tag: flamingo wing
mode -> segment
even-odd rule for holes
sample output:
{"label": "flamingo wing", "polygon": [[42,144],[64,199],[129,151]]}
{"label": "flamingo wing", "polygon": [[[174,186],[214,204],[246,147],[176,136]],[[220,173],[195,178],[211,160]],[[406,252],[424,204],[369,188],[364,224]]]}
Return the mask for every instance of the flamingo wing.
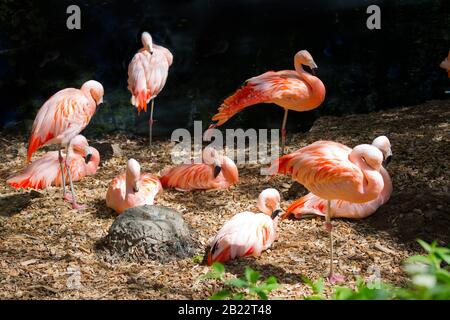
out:
{"label": "flamingo wing", "polygon": [[203,163],[199,164],[182,165],[168,169],[163,171],[161,179],[161,182],[164,187],[169,187],[176,188],[182,190],[189,191],[195,189],[211,189],[216,187],[215,184],[214,172],[212,166]]}
{"label": "flamingo wing", "polygon": [[30,161],[32,154],[43,145],[56,142],[58,143],[62,142],[66,143],[70,141],[64,141],[64,137],[72,138],[86,127],[95,111],[95,102],[88,99],[80,90],[70,88],[61,91],[52,96],[39,110],[33,125],[28,148],[27,161]]}
{"label": "flamingo wing", "polygon": [[125,173],[115,177],[110,183],[106,196],[106,203],[108,207],[120,213],[123,212],[123,204],[125,200],[126,190],[126,177]]}

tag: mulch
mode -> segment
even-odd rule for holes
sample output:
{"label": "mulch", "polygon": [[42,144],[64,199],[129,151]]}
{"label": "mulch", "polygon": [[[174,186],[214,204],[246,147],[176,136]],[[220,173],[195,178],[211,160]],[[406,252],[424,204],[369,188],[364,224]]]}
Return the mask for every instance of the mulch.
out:
{"label": "mulch", "polygon": [[[26,137],[3,133],[0,139],[0,272],[0,299],[205,299],[221,287],[215,282],[198,279],[210,269],[191,258],[163,263],[155,261],[117,261],[111,263],[101,258],[97,245],[102,242],[116,216],[105,204],[105,196],[108,184],[114,176],[123,171],[128,157],[133,157],[140,162],[143,171],[157,173],[170,163],[171,141],[161,141],[154,144],[155,155],[151,156],[145,138],[130,138],[120,135],[90,140],[90,144],[104,147],[104,156],[98,173],[79,182],[75,186],[80,202],[88,205],[90,209],[80,212],[72,210],[70,205],[61,199],[61,191],[57,188],[39,191],[15,190],[6,185],[5,180],[24,166]],[[431,101],[421,105],[394,109],[367,114],[319,118],[308,133],[288,134],[289,151],[293,151],[317,140],[333,140],[352,146],[363,143],[370,143],[378,135],[387,135],[391,141],[394,157],[388,168],[394,183],[392,199],[372,216],[363,220],[334,219],[338,272],[347,276],[347,284],[353,285],[357,276],[368,278],[378,271],[383,281],[398,285],[406,284],[407,279],[402,269],[402,263],[406,257],[423,252],[416,242],[416,238],[447,244],[450,239],[450,195],[449,191],[450,127],[450,101]],[[300,299],[311,290],[300,280],[302,275],[314,279],[326,276],[328,261],[328,240],[321,217],[298,220],[286,220],[279,223],[279,237],[273,248],[258,258],[244,258],[226,264],[227,277],[241,276],[246,265],[261,272],[263,276],[275,275],[283,286],[270,296],[285,299]],[[209,238],[234,214],[246,210],[256,211],[256,198],[265,187],[274,187],[282,192],[284,209],[306,190],[295,186],[289,176],[268,177],[259,175],[260,165],[248,165],[240,168],[241,183],[230,190],[183,193],[167,189],[158,199],[158,204],[177,210],[196,231],[197,240],[206,247]],[[114,156],[110,144],[121,146],[122,156]],[[74,286],[74,272],[79,274],[79,286]]]}

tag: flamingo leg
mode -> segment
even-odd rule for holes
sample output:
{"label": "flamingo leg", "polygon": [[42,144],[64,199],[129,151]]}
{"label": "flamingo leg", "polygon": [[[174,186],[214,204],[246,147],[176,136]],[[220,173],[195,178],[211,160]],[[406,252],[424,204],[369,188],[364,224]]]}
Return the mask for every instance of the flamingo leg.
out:
{"label": "flamingo leg", "polygon": [[[72,202],[72,205],[73,209],[82,210],[86,209],[86,206],[78,204],[76,200],[76,195],[74,189],[73,180],[67,162],[69,151],[68,151],[66,156],[65,165],[69,179],[71,193],[71,197],[67,198],[66,196],[66,199]],[[70,141],[67,147],[67,150],[69,150],[70,145]]]}
{"label": "flamingo leg", "polygon": [[67,197],[66,196],[66,188],[65,173],[64,169],[65,167],[63,163],[64,162],[64,158],[62,157],[61,148],[58,151],[58,159],[60,164],[61,176],[63,188],[63,198]]}
{"label": "flamingo leg", "polygon": [[289,108],[288,110],[286,107],[285,111],[282,126],[281,139],[282,139],[281,144],[281,148],[282,154],[281,153],[282,157],[285,153],[286,135],[286,127],[288,115]]}
{"label": "flamingo leg", "polygon": [[156,99],[152,99],[151,104],[150,116],[149,123],[149,141],[150,149],[152,146],[152,131],[153,125],[154,119],[153,121],[154,105],[154,100]]}
{"label": "flamingo leg", "polygon": [[342,276],[334,273],[334,266],[333,262],[334,258],[333,232],[333,229],[331,221],[332,214],[331,213],[331,200],[327,200],[327,208],[326,221],[325,225],[326,229],[329,233],[329,246],[330,254],[329,271],[328,280],[329,280],[331,284],[335,284],[343,282],[346,279]]}

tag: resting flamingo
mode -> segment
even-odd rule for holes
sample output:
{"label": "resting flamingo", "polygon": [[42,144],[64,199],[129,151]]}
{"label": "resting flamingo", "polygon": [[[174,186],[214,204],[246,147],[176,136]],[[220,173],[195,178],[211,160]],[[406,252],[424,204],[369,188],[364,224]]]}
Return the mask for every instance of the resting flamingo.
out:
{"label": "resting flamingo", "polygon": [[[331,200],[331,218],[339,218],[360,219],[368,217],[377,211],[379,207],[388,202],[393,190],[392,181],[389,174],[385,168],[381,166],[380,173],[383,178],[384,186],[377,198],[371,201],[362,203],[356,203],[340,200]],[[327,208],[327,200],[321,198],[311,193],[310,193],[291,204],[283,216],[284,219],[293,214],[298,219],[305,214],[315,214],[321,216],[326,216]],[[378,137],[372,144],[381,150],[386,160],[386,167],[392,156],[389,154],[390,150],[390,145],[389,140],[384,137]]]}
{"label": "resting flamingo", "polygon": [[207,263],[210,265],[215,262],[225,262],[239,257],[250,256],[258,257],[264,251],[270,248],[276,239],[276,232],[278,216],[282,211],[280,208],[280,195],[278,191],[274,189],[266,189],[259,195],[258,202],[258,207],[263,213],[244,212],[238,213],[221,228],[218,233],[210,242],[210,248],[207,254]]}
{"label": "resting flamingo", "polygon": [[[61,172],[64,165],[67,169],[68,158],[64,159],[61,154],[61,149],[66,147],[66,154],[69,154],[68,150],[70,146],[72,139],[78,135],[89,123],[97,108],[103,101],[104,90],[102,85],[98,81],[90,80],[83,84],[81,89],[68,88],[60,91],[54,95],[42,106],[38,112],[33,125],[28,147],[27,162],[30,162],[33,153],[44,145],[57,144],[61,147],[58,150]],[[66,192],[66,186],[65,175],[62,175],[63,193],[63,198],[71,202],[74,209],[82,209],[86,207],[78,204],[77,203],[73,185],[73,181],[70,170],[67,170],[71,189],[71,197]]]}
{"label": "resting flamingo", "polygon": [[155,197],[163,190],[160,181],[155,176],[145,173],[141,175],[141,169],[139,163],[134,159],[130,159],[127,164],[126,172],[114,178],[111,182],[108,189],[106,197],[106,203],[108,207],[120,214],[130,208],[146,205],[154,205]]}
{"label": "resting flamingo", "polygon": [[[62,183],[61,169],[58,150],[45,153],[41,158],[34,161],[25,168],[22,173],[6,181],[13,188],[21,188],[44,189],[50,186],[60,186]],[[68,156],[67,165],[71,174],[73,181],[79,181],[86,176],[95,174],[98,168],[100,161],[100,156],[98,151],[94,148],[89,146],[85,136],[79,135],[73,138],[68,150]],[[67,173],[65,173],[66,178],[67,180]]]}
{"label": "resting flamingo", "polygon": [[445,60],[441,62],[440,67],[446,70],[448,74],[449,79],[450,77],[450,50],[448,54],[448,55],[445,59]]}
{"label": "resting flamingo", "polygon": [[[329,280],[333,283],[342,281],[342,277],[333,273],[333,239],[331,219],[331,200],[340,200],[355,203],[364,203],[377,199],[384,190],[384,181],[381,173],[383,158],[389,159],[392,154],[389,141],[386,137],[382,136],[376,139],[373,145],[361,144],[352,149],[340,143],[329,141],[318,141],[295,152],[281,157],[275,161],[271,167],[271,173],[290,173],[294,179],[303,185],[315,195],[327,201],[326,228],[330,237],[330,267]],[[378,146],[383,141],[382,145],[387,149],[383,153]]]}
{"label": "resting flamingo", "polygon": [[147,104],[151,101],[151,107],[149,125],[149,131],[150,147],[152,143],[153,114],[154,108],[154,101],[157,96],[164,88],[168,75],[168,71],[173,62],[173,56],[169,50],[161,46],[154,44],[151,36],[148,32],[144,32],[141,37],[142,42],[144,47],[136,53],[131,62],[128,69],[128,88],[132,95],[131,102],[137,108],[139,113],[143,110],[147,112]]}
{"label": "resting flamingo", "polygon": [[[320,79],[314,75],[317,66],[309,52],[305,50],[301,50],[295,55],[294,60],[295,70],[285,70],[276,72],[270,71],[247,80],[243,86],[231,96],[226,99],[220,107],[217,114],[211,119],[218,122],[210,126],[211,129],[222,125],[237,113],[250,106],[261,103],[273,103],[281,107],[285,110],[282,126],[282,141],[281,145],[282,155],[285,151],[286,125],[289,110],[300,112],[307,111],[314,109],[321,105],[324,100],[326,91],[324,85]],[[303,65],[310,67],[313,74],[307,72],[303,69]]]}
{"label": "resting flamingo", "polygon": [[184,192],[194,190],[226,189],[239,182],[238,170],[233,160],[224,155],[220,155],[213,147],[208,147],[203,150],[203,163],[195,164],[185,164],[170,168],[166,168],[161,174],[161,182],[164,187],[174,188]]}

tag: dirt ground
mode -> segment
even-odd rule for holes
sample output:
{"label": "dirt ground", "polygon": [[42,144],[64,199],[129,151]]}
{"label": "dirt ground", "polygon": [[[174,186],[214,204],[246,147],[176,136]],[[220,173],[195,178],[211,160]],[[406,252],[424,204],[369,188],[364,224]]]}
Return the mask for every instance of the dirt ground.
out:
{"label": "dirt ground", "polygon": [[[206,299],[219,288],[216,282],[198,280],[209,268],[189,259],[162,264],[152,261],[139,263],[123,261],[113,264],[102,259],[97,248],[115,218],[115,214],[106,207],[104,199],[108,184],[114,176],[123,171],[128,157],[134,157],[140,162],[144,171],[157,173],[170,163],[171,142],[160,142],[155,146],[157,162],[149,161],[150,157],[146,139],[117,136],[89,142],[93,145],[101,143],[117,143],[122,149],[123,157],[112,157],[111,153],[102,152],[103,159],[98,173],[76,184],[79,200],[90,208],[82,212],[72,210],[69,204],[62,201],[60,189],[56,188],[40,191],[15,190],[6,185],[5,180],[23,167],[26,137],[1,135],[0,139],[0,283],[0,299]],[[335,219],[336,248],[339,272],[347,277],[347,284],[353,284],[357,275],[367,278],[379,270],[382,280],[398,285],[405,284],[406,278],[401,268],[402,262],[408,255],[423,253],[414,239],[437,240],[442,244],[450,243],[450,227],[449,163],[450,157],[450,101],[432,101],[421,105],[401,108],[369,114],[320,118],[308,133],[289,135],[288,150],[293,151],[317,140],[335,140],[351,146],[372,141],[375,136],[386,134],[391,140],[394,156],[388,168],[394,183],[392,199],[370,218],[358,221]],[[234,261],[226,265],[228,277],[242,274],[246,264],[260,271],[264,276],[275,275],[283,286],[271,295],[285,299],[300,299],[311,291],[300,280],[301,275],[316,279],[327,274],[328,241],[321,218],[281,221],[279,225],[279,238],[274,247],[257,259],[249,258]],[[185,194],[170,190],[164,191],[157,203],[178,210],[197,232],[198,241],[203,244],[234,214],[246,210],[256,210],[256,197],[265,187],[274,187],[283,192],[284,208],[300,195],[289,191],[292,181],[290,177],[278,176],[271,179],[259,175],[259,165],[240,167],[240,184],[228,191],[193,192]],[[77,274],[81,282],[77,286]]]}

